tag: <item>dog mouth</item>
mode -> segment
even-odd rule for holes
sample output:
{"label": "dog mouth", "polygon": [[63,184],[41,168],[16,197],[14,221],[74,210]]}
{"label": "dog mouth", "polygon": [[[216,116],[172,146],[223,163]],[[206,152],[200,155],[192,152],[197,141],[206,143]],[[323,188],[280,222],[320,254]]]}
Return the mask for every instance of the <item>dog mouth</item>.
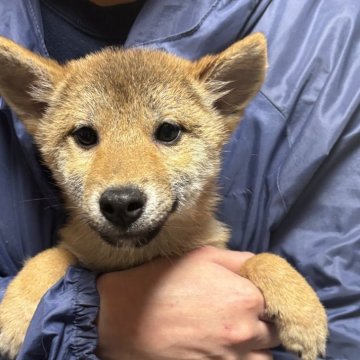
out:
{"label": "dog mouth", "polygon": [[170,215],[176,211],[178,207],[178,199],[175,199],[170,210],[163,219],[158,222],[156,226],[144,231],[134,232],[110,233],[108,231],[104,231],[95,227],[96,226],[92,227],[99,235],[103,241],[112,246],[116,247],[129,246],[129,245],[135,248],[142,248],[149,244],[161,231],[163,227],[167,221]]}
{"label": "dog mouth", "polygon": [[150,243],[160,232],[163,226],[163,224],[155,228],[146,233],[138,234],[133,234],[129,235],[129,234],[118,236],[113,236],[103,233],[99,231],[98,232],[103,241],[112,246],[117,247],[121,247],[127,245],[132,246],[136,248],[140,248],[144,247]]}

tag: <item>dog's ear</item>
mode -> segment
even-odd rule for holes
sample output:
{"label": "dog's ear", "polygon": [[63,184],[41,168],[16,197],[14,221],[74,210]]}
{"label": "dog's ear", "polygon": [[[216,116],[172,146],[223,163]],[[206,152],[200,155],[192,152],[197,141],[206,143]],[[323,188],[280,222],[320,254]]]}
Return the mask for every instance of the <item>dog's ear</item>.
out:
{"label": "dog's ear", "polygon": [[206,87],[213,95],[213,105],[222,115],[229,118],[228,122],[231,131],[241,117],[244,109],[249,102],[260,89],[263,83],[265,76],[267,64],[267,49],[265,36],[260,33],[255,33],[234,44],[219,54],[206,56],[194,63],[194,71],[197,79],[205,83]]}
{"label": "dog's ear", "polygon": [[56,82],[60,80],[63,74],[63,67],[54,61],[37,55],[6,38],[0,37],[0,94],[9,106],[14,110],[30,132],[35,131],[36,126],[43,114],[53,93]]}

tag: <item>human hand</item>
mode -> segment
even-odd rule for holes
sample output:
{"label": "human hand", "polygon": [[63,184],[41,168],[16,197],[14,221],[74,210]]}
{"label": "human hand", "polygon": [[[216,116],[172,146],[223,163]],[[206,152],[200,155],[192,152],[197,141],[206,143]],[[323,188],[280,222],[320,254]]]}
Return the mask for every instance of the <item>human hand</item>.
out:
{"label": "human hand", "polygon": [[99,337],[97,353],[102,360],[114,359],[161,360],[209,359],[244,360],[272,360],[271,354],[264,350],[277,346],[279,342],[274,326],[260,320],[264,307],[264,300],[259,290],[249,281],[236,273],[251,254],[208,247],[196,250],[180,258],[170,260],[162,258],[132,269],[100,275],[97,284],[100,296],[100,309],[98,317],[98,331]]}

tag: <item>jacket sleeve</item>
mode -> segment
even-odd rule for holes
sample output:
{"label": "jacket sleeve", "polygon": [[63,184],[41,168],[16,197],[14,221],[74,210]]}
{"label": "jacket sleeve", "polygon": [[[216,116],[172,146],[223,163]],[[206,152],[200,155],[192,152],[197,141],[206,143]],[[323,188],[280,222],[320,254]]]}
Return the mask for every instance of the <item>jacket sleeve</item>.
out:
{"label": "jacket sleeve", "polygon": [[[60,359],[84,359],[93,360],[97,359],[95,352],[97,341],[97,334],[95,322],[98,311],[98,306],[99,300],[96,288],[96,274],[81,268],[71,267],[63,278],[54,286],[53,286],[43,298],[38,307],[31,322],[22,348],[17,358],[18,360],[35,359],[47,359],[51,360]],[[14,276],[10,276],[0,279],[0,301],[1,301],[8,285]]]}
{"label": "jacket sleeve", "polygon": [[33,318],[27,333],[23,347],[17,359],[24,360],[31,358],[38,359],[48,359],[52,360],[57,359],[81,359],[94,360],[98,358],[94,355],[97,342],[97,333],[95,324],[95,320],[97,315],[99,302],[98,295],[96,288],[96,274],[81,268],[74,267],[70,267],[63,279],[50,289],[39,305]]}

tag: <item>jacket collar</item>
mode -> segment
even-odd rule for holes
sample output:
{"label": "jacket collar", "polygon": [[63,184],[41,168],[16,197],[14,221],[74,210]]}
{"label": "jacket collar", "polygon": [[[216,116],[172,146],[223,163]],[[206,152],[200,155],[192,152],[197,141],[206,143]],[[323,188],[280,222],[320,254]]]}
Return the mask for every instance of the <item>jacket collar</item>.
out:
{"label": "jacket collar", "polygon": [[[147,0],[143,7],[128,36],[125,47],[138,46],[150,46],[167,50],[189,58],[196,58],[206,53],[220,51],[240,37],[244,36],[251,31],[253,24],[272,0],[196,0],[192,1],[176,0]],[[0,2],[0,34],[13,40],[26,47],[43,55],[48,56],[43,37],[43,28],[40,9],[39,0],[13,0]]]}

